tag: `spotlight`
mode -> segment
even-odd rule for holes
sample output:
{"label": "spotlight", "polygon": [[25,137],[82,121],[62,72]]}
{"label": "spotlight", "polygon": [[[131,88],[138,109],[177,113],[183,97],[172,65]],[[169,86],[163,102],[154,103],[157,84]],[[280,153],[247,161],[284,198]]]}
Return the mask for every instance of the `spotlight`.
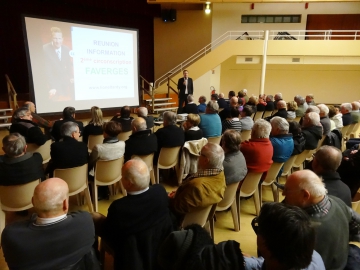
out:
{"label": "spotlight", "polygon": [[205,11],[206,14],[210,14],[211,12],[210,6],[211,2],[206,2],[206,6]]}

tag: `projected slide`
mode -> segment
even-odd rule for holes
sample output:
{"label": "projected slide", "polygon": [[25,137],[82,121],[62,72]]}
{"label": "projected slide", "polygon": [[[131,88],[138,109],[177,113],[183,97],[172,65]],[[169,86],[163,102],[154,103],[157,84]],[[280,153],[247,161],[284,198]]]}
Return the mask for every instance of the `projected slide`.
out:
{"label": "projected slide", "polygon": [[25,17],[25,23],[30,72],[33,84],[29,86],[33,89],[38,113],[61,112],[65,106],[73,106],[78,110],[86,110],[95,105],[104,108],[118,107],[126,105],[135,106],[139,105],[138,86],[138,43],[136,30],[119,29],[54,21],[35,18]]}

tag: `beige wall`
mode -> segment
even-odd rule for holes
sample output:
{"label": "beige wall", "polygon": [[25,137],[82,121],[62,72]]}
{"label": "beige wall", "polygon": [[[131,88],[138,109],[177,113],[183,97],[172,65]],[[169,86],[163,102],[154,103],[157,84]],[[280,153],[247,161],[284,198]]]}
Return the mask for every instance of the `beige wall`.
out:
{"label": "beige wall", "polygon": [[157,79],[173,68],[181,63],[189,57],[207,45],[211,42],[211,15],[206,15],[203,10],[177,10],[177,22],[165,23],[159,18],[154,19],[154,55],[155,79]]}

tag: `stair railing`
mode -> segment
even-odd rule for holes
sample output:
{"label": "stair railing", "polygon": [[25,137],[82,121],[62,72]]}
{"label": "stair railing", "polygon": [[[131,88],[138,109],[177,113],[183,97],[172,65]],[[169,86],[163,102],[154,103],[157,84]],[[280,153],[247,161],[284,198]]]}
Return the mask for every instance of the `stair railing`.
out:
{"label": "stair railing", "polygon": [[154,111],[154,107],[155,91],[156,93],[154,86],[152,85],[154,84],[147,81],[147,80],[140,75],[141,84],[142,96],[142,100],[145,100],[144,95],[144,93],[148,94],[151,97],[152,101],[151,103],[152,111]]}
{"label": "stair railing", "polygon": [[[14,88],[10,79],[7,74],[5,74],[5,78],[7,83],[8,96],[9,102],[9,108],[13,108],[12,109],[15,110],[19,108],[17,101],[17,94],[15,88]],[[12,106],[13,103],[13,107]]]}

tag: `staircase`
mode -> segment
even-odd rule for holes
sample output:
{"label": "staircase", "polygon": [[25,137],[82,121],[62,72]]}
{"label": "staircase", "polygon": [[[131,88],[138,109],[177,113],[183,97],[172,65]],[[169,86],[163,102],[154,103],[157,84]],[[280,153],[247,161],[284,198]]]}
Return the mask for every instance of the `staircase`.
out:
{"label": "staircase", "polygon": [[176,102],[171,102],[172,98],[154,98],[154,100],[152,99],[146,99],[147,106],[145,106],[151,109],[149,110],[153,113],[160,113],[164,111],[177,111],[178,107],[176,107],[172,106],[176,104]]}
{"label": "staircase", "polygon": [[11,124],[11,122],[8,122],[11,117],[13,116],[9,115],[11,116],[6,115],[7,112],[12,112],[12,109],[0,109],[0,114],[4,114],[1,116],[0,117],[0,128],[10,128]]}

